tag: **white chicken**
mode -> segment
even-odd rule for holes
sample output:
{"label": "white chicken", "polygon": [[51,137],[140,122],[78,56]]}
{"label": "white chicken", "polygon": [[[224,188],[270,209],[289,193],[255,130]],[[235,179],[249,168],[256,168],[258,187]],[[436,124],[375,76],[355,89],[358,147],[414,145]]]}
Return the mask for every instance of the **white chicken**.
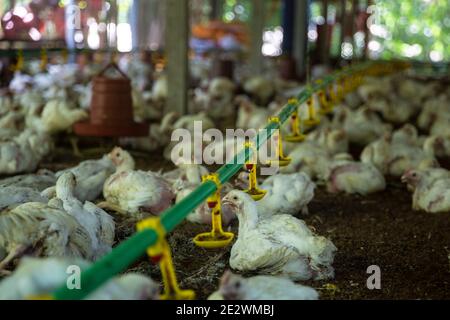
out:
{"label": "white chicken", "polygon": [[32,129],[27,128],[20,135],[23,139],[27,141],[32,151],[35,158],[38,163],[45,157],[50,154],[54,147],[54,142],[51,136],[44,132],[40,132]]}
{"label": "white chicken", "polygon": [[203,130],[207,130],[215,127],[214,121],[209,118],[204,112],[196,113],[198,114],[180,116],[179,114],[173,112],[166,115],[168,120],[166,120],[164,126],[160,129],[164,132],[171,134],[173,130],[180,129],[185,129],[192,133],[194,132],[196,122],[201,122]]}
{"label": "white chicken", "polygon": [[423,130],[430,130],[436,122],[440,120],[441,118],[445,119],[449,119],[450,109],[450,105],[448,102],[448,95],[442,94],[436,97],[428,99],[424,104],[423,108],[417,120],[418,127]]}
{"label": "white chicken", "polygon": [[33,151],[30,144],[29,140],[29,136],[26,134],[22,134],[17,137],[0,142],[0,174],[14,174],[26,172],[30,172],[34,171],[37,167],[39,160]]}
{"label": "white chicken", "polygon": [[15,94],[22,93],[28,89],[33,82],[33,77],[23,73],[19,72],[15,72],[14,76],[9,85],[9,89]]}
{"label": "white chicken", "polygon": [[360,95],[356,92],[350,92],[344,96],[343,104],[351,109],[355,109],[361,106],[363,103],[364,102]]}
{"label": "white chicken", "polygon": [[77,183],[75,176],[72,172],[66,172],[58,178],[56,186],[56,197],[61,200],[65,211],[76,219],[81,226],[86,230],[89,235],[91,240],[90,244],[93,252],[91,257],[87,258],[94,261],[110,251],[114,241],[115,230],[115,226],[113,218],[99,207],[92,203],[87,201],[83,203],[74,196]]}
{"label": "white chicken", "polygon": [[213,79],[210,83],[207,90],[205,91],[198,87],[193,93],[191,112],[196,112],[203,111],[207,113],[207,115],[214,119],[219,119],[226,118],[233,115],[235,110],[233,103],[234,97],[234,92],[236,88],[235,84],[227,78],[218,77]]}
{"label": "white chicken", "polygon": [[286,278],[270,276],[258,276],[247,278],[234,274],[228,271],[221,278],[219,290],[211,295],[207,300],[318,300],[319,295],[315,289],[295,283]]}
{"label": "white chicken", "polygon": [[15,104],[19,105],[25,112],[26,113],[36,112],[45,105],[45,101],[41,93],[39,92],[35,89],[28,88],[25,92],[19,94],[15,94],[14,98]]}
{"label": "white chicken", "polygon": [[85,110],[89,109],[91,104],[93,92],[93,87],[92,83],[86,84],[88,85],[78,84],[74,85],[73,90],[78,96],[78,105],[81,109]]}
{"label": "white chicken", "polygon": [[418,130],[413,125],[409,124],[405,124],[405,125],[391,134],[387,134],[386,137],[391,140],[390,141],[391,143],[396,144],[398,143],[403,144],[414,146],[422,146],[423,142],[423,140],[419,135]]}
{"label": "white chicken", "polygon": [[[207,202],[204,202],[199,206],[187,216],[187,220],[194,223],[211,225],[212,221],[212,217],[211,210],[208,206]],[[236,217],[235,213],[226,206],[222,206],[222,226],[228,226]],[[176,194],[176,203],[178,203],[186,197],[195,190],[195,186],[190,186],[179,190]],[[225,183],[222,187],[221,194],[222,198],[224,196],[233,189],[231,185]]]}
{"label": "white chicken", "polygon": [[306,173],[294,173],[292,174],[279,174],[271,176],[264,181],[260,187],[267,192],[263,199],[257,202],[257,206],[260,219],[264,219],[276,214],[288,214],[295,215],[299,213],[307,214],[308,210],[307,205],[310,203],[314,196],[315,185]]}
{"label": "white chicken", "polygon": [[386,182],[383,175],[375,166],[371,164],[353,161],[351,155],[347,154],[338,154],[335,158],[329,165],[326,173],[322,174],[326,177],[327,183],[327,188],[330,193],[337,193],[344,192],[350,194],[356,194],[365,195],[382,191],[386,188]]}
{"label": "white chicken", "polygon": [[380,113],[385,121],[392,123],[399,124],[407,122],[416,114],[417,110],[411,104],[404,100],[399,98],[394,94],[387,96],[367,101],[366,106],[371,110]]}
{"label": "white chicken", "polygon": [[364,83],[358,87],[357,92],[362,99],[367,102],[368,101],[375,98],[387,96],[392,89],[391,77],[364,77]]}
{"label": "white chicken", "polygon": [[[406,183],[411,186],[413,186],[414,191],[413,198],[413,202],[412,206],[414,210],[420,210],[432,213],[437,213],[450,212],[450,178],[448,174],[442,176],[442,170],[432,171],[410,170],[402,176],[402,182]],[[436,172],[440,176],[436,177]]]}
{"label": "white chicken", "polygon": [[23,120],[23,117],[21,113],[14,110],[11,110],[6,114],[0,117],[0,127],[2,134],[7,132],[12,134],[2,135],[1,138],[6,138],[11,137],[18,134],[21,129],[21,125],[18,124]]}
{"label": "white chicken", "polygon": [[[69,274],[67,272],[71,266],[76,266],[83,270],[89,267],[90,263],[81,259],[57,258],[50,258],[40,259],[27,257],[22,259],[16,271],[10,276],[0,282],[0,300],[23,300],[50,294],[61,286],[67,283]],[[159,291],[158,284],[148,277],[140,274],[126,274],[113,278],[87,296],[87,300],[155,300],[159,298]]]}
{"label": "white chicken", "polygon": [[10,92],[4,91],[5,90],[0,90],[0,115],[5,115],[12,110],[13,110],[14,106],[14,102],[11,96]]}
{"label": "white chicken", "polygon": [[174,124],[179,117],[176,113],[170,112],[163,117],[160,123],[153,123],[149,124],[149,131],[148,136],[144,137],[132,138],[130,137],[120,138],[120,144],[125,147],[129,147],[135,150],[138,150],[150,152],[154,151],[169,144]]}
{"label": "white chicken", "polygon": [[[104,155],[101,159],[95,160],[87,160],[74,167],[60,171],[55,174],[57,178],[68,172],[70,172],[74,174],[77,180],[77,184],[75,192],[75,196],[81,201],[93,201],[101,195],[105,181],[115,172],[116,168],[114,162],[111,160],[114,153],[118,150],[114,149],[109,155]],[[120,149],[120,153],[123,154],[132,159],[130,154],[124,150]],[[46,194],[51,194],[55,192],[54,188],[49,188],[46,192]]]}
{"label": "white chicken", "polygon": [[269,109],[263,108],[258,107],[246,97],[240,97],[236,98],[239,104],[238,109],[238,113],[236,125],[236,128],[245,130],[249,129],[253,129],[257,130],[266,126],[270,113]]}
{"label": "white chicken", "polygon": [[400,98],[407,100],[413,104],[419,104],[426,99],[427,99],[436,95],[437,83],[432,81],[428,83],[424,83],[415,79],[410,78],[403,74],[399,74],[392,76],[393,81],[394,81],[397,88],[398,94]]}
{"label": "white chicken", "polygon": [[268,104],[275,93],[275,87],[273,81],[265,78],[261,76],[255,76],[246,80],[243,84],[243,88],[245,92],[254,98],[256,103],[264,106]]}
{"label": "white chicken", "polygon": [[49,199],[43,195],[38,191],[28,187],[12,186],[2,186],[0,189],[0,210],[4,210],[6,208],[11,208],[18,205],[30,202],[34,202],[47,203]]}
{"label": "white chicken", "polygon": [[410,131],[411,127],[407,126],[391,135],[388,135],[368,145],[363,151],[361,155],[361,161],[364,163],[369,163],[375,166],[385,175],[390,175],[398,178],[408,170],[416,168],[423,162],[432,162],[434,157],[424,152],[421,146],[420,140],[417,136],[415,130]]}
{"label": "white chicken", "polygon": [[179,144],[179,141],[170,141],[171,138],[174,131],[182,129],[186,130],[190,133],[191,141],[183,141],[186,143],[194,143],[194,136],[195,128],[201,128],[202,132],[215,128],[215,124],[204,112],[200,112],[200,113],[192,115],[188,115],[180,117],[177,113],[170,113],[166,115],[163,123],[160,129],[162,133],[166,138],[169,144],[166,147],[164,151],[164,157],[168,160],[172,160],[172,151],[175,145]]}
{"label": "white chicken", "polygon": [[206,167],[192,163],[185,163],[181,158],[177,164],[177,169],[162,174],[163,178],[172,185],[173,190],[176,192],[186,187],[195,187],[202,183],[202,177],[210,173]]}
{"label": "white chicken", "polygon": [[23,254],[30,248],[36,255],[43,256],[68,256],[88,258],[92,256],[92,251],[89,234],[73,217],[64,211],[47,205],[43,203],[30,202],[21,205],[11,210],[6,210],[0,213],[0,251],[8,255],[1,257],[0,270],[5,269],[14,259]]}
{"label": "white chicken", "polygon": [[[450,171],[447,170],[443,168],[440,168],[438,164],[437,163],[434,167],[430,165],[426,166],[420,166],[413,171],[415,171],[426,177],[427,183],[431,184],[438,180],[443,179],[450,179]],[[417,186],[416,179],[411,179],[412,184],[409,183],[409,179],[402,178],[402,182],[407,184],[407,187],[409,191],[413,192],[415,191]],[[405,178],[407,173],[404,174]]]}
{"label": "white chicken", "polygon": [[[181,161],[177,164],[178,168],[172,171],[163,174],[163,178],[170,183],[171,183],[173,192],[176,196],[175,203],[178,203],[196,189],[202,182],[202,177],[203,177],[209,174],[209,170],[205,166],[200,165],[184,163]],[[211,210],[205,201],[187,216],[187,220],[191,222],[203,224],[211,224]],[[224,210],[222,218],[223,225],[227,226],[235,217],[234,213],[228,212]],[[222,187],[221,193],[223,196],[229,192],[232,188],[230,184],[225,183]]]}
{"label": "white chicken", "polygon": [[139,79],[135,79],[132,88],[132,94],[134,114],[135,120],[139,122],[149,119],[156,120],[161,119],[168,94],[168,89],[167,76],[163,74],[158,76],[152,86],[151,90],[147,90],[148,82],[150,78],[143,74]]}
{"label": "white chicken", "polygon": [[429,155],[436,158],[443,158],[450,157],[450,135],[448,136],[431,136],[425,139],[425,141],[423,145],[423,150]]}
{"label": "white chicken", "polygon": [[239,220],[239,235],[231,250],[230,265],[233,269],[245,272],[256,272],[262,274],[286,276],[295,281],[313,279],[317,280],[326,279],[334,277],[334,270],[332,266],[336,249],[333,243],[327,238],[315,235],[304,222],[290,215],[283,214],[270,217],[266,219],[260,219],[257,205],[251,197],[243,192],[234,190],[224,197],[223,204],[232,207],[236,213]]}
{"label": "white chicken", "polygon": [[160,300],[159,288],[159,284],[154,281],[149,277],[145,275],[136,273],[129,273],[117,277],[87,297],[86,300]]}
{"label": "white chicken", "polygon": [[168,80],[166,75],[160,75],[156,80],[153,85],[152,90],[152,98],[154,101],[163,102],[167,99],[168,93]]}
{"label": "white chicken", "polygon": [[392,130],[392,126],[384,123],[378,115],[366,107],[364,107],[354,111],[344,108],[336,110],[333,120],[333,128],[346,130],[350,143],[361,145],[366,145],[378,139],[379,137]]}
{"label": "white chicken", "polygon": [[328,152],[323,148],[318,145],[314,142],[309,141],[305,141],[305,142],[298,144],[296,148],[287,155],[291,158],[291,162],[288,166],[281,168],[281,173],[290,173],[303,172],[307,174],[311,179],[316,180],[322,180],[325,178],[321,176],[327,166],[330,159],[331,158]]}
{"label": "white chicken", "polygon": [[74,123],[87,119],[88,115],[86,111],[81,109],[75,108],[75,106],[64,100],[55,99],[49,101],[45,106],[42,112],[41,119],[44,128],[46,132],[51,133],[55,133],[67,130],[71,128]]}
{"label": "white chicken", "polygon": [[450,111],[449,113],[445,113],[441,114],[433,124],[430,130],[430,135],[435,136],[439,135],[446,136],[450,136],[450,126],[448,125],[450,122]]}
{"label": "white chicken", "polygon": [[328,127],[324,127],[310,132],[307,136],[307,141],[313,141],[323,148],[331,155],[348,152],[349,148],[349,139],[347,134],[344,130],[340,129],[332,129]]}
{"label": "white chicken", "polygon": [[17,175],[12,177],[6,178],[0,180],[0,188],[11,187],[21,187],[30,188],[37,191],[42,191],[56,183],[56,178],[54,173],[50,171],[45,169],[41,169],[35,174],[31,174]]}
{"label": "white chicken", "polygon": [[123,214],[130,214],[138,216],[142,214],[152,214],[157,215],[161,213],[171,205],[172,201],[175,197],[170,184],[159,174],[151,172],[138,171],[134,170],[134,162],[130,156],[125,153],[119,147],[111,154],[111,158],[116,167],[116,172],[107,179],[104,185],[103,194],[106,202],[101,204],[102,207],[109,208]]}

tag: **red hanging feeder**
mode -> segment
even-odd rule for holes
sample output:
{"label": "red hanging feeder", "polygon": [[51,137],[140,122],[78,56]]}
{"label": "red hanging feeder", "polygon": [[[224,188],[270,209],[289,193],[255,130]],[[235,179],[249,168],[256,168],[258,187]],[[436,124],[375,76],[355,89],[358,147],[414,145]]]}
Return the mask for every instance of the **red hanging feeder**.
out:
{"label": "red hanging feeder", "polygon": [[[131,89],[131,81],[119,68],[115,63],[109,63],[93,80],[93,92],[90,110],[90,121],[76,123],[73,128],[75,133],[80,136],[101,137],[127,137],[148,136],[149,124],[138,123],[134,122]],[[110,78],[105,76],[106,71],[112,68],[116,69],[121,76],[120,78]]]}

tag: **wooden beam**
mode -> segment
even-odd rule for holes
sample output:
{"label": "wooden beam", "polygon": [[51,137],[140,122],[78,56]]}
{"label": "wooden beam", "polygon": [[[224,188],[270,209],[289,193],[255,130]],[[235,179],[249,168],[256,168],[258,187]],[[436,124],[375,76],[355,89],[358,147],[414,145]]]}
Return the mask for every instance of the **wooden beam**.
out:
{"label": "wooden beam", "polygon": [[263,34],[265,18],[265,0],[252,0],[252,13],[250,21],[251,46],[250,51],[250,66],[252,74],[261,74],[263,71],[263,57],[262,53],[263,39]]}
{"label": "wooden beam", "polygon": [[166,107],[167,111],[172,111],[177,112],[182,115],[186,114],[187,108],[188,72],[188,39],[189,35],[188,8],[188,0],[166,0],[167,5],[166,16],[167,21],[166,34],[166,44],[167,68],[168,87],[169,91]]}

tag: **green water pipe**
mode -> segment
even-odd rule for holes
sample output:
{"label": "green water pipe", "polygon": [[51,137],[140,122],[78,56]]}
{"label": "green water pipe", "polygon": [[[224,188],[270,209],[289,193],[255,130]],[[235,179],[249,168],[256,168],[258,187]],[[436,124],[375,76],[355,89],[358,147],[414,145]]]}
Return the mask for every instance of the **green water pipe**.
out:
{"label": "green water pipe", "polygon": [[[138,232],[128,239],[116,247],[108,254],[95,263],[89,268],[83,271],[81,275],[81,289],[69,290],[66,285],[62,286],[53,293],[52,298],[59,300],[76,300],[83,299],[111,278],[127,269],[133,263],[143,256],[146,252],[147,248],[155,244],[157,240],[157,235],[155,231],[149,229]],[[187,216],[191,212],[201,204],[212,194],[216,191],[216,185],[210,181],[206,181],[197,188],[180,202],[164,212],[161,217],[161,222],[167,232],[173,231]],[[343,76],[351,74],[362,70],[373,64],[369,62],[360,64],[335,73],[329,76],[324,77],[320,83],[316,83],[300,93],[297,99],[299,104],[304,104],[316,91],[324,89]],[[237,163],[238,157],[242,157],[247,161],[250,157],[252,152],[250,148],[245,148],[240,154],[236,156],[233,162],[224,165],[217,172],[221,183],[225,183],[242,169],[243,163]],[[260,133],[257,137],[257,149],[278,129],[280,125],[288,119],[298,106],[293,104],[287,104],[279,113],[280,124],[274,123],[267,124],[266,128],[268,135]]]}

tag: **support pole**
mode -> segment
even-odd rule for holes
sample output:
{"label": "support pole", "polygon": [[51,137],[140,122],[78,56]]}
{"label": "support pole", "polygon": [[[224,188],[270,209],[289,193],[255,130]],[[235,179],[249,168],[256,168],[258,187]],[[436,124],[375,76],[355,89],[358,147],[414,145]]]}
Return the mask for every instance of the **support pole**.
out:
{"label": "support pole", "polygon": [[105,47],[113,52],[116,50],[117,46],[117,36],[118,14],[118,9],[117,0],[114,0],[109,2],[111,7],[110,8],[109,13],[106,19],[106,24],[112,24],[116,26],[116,29],[114,30],[110,28],[106,28],[106,45]]}
{"label": "support pole", "polygon": [[280,61],[280,75],[283,79],[288,80],[295,80],[298,78],[297,71],[297,63],[293,55],[294,47],[295,19],[295,14],[296,4],[295,0],[283,0],[282,7],[282,17],[283,39],[282,47],[283,55],[282,59]]}
{"label": "support pole", "polygon": [[352,12],[351,31],[351,40],[353,51],[352,61],[358,58],[357,55],[357,51],[355,39],[356,27],[357,29],[356,21],[359,10],[358,5],[359,7],[359,1],[357,0],[353,0],[352,3]]}
{"label": "support pole", "polygon": [[294,34],[294,24],[295,18],[294,20],[295,10],[295,0],[284,0],[283,3],[282,16],[283,38],[283,44],[282,48],[283,50],[283,54],[287,55],[291,55],[293,50]]}
{"label": "support pole", "polygon": [[188,72],[188,38],[189,34],[188,11],[188,0],[167,0],[167,8],[166,12],[167,16],[166,41],[167,71],[169,93],[167,101],[166,111],[172,111],[177,112],[182,115],[186,114],[187,106]]}
{"label": "support pole", "polygon": [[211,0],[211,9],[212,7],[211,14],[211,20],[220,20],[220,19],[222,12],[222,8],[223,4],[221,0]]}
{"label": "support pole", "polygon": [[[363,57],[364,55],[364,59],[368,59],[369,57],[369,50],[368,46],[370,39],[369,28],[368,23],[368,19],[366,19],[364,23],[364,37],[365,39]],[[366,8],[365,6],[366,15],[368,15],[368,8],[372,5],[371,0],[366,0]]]}
{"label": "support pole", "polygon": [[[76,25],[81,22],[80,11],[74,0],[69,0],[65,7],[65,37],[66,47],[70,50],[76,49],[75,36],[75,32],[77,28],[80,29],[82,25]],[[68,57],[69,62],[73,63],[76,59],[75,54],[71,53]]]}
{"label": "support pole", "polygon": [[155,18],[158,14],[158,3],[154,0],[133,0],[131,11],[131,17],[130,22],[132,26],[133,33],[132,35],[133,49],[138,50],[144,50],[148,48],[149,42],[149,34],[150,30],[155,29],[153,25],[155,21]]}
{"label": "support pole", "polygon": [[140,38],[142,34],[139,23],[140,19],[140,9],[141,5],[140,5],[142,0],[133,0],[132,5],[130,12],[130,22],[132,30],[133,30],[132,35],[132,43],[133,49],[137,49],[139,48],[141,44],[140,42]]}
{"label": "support pole", "polygon": [[339,60],[341,61],[343,60],[342,53],[342,47],[345,41],[347,25],[345,19],[346,21],[346,0],[341,0],[341,7],[340,12],[341,10],[340,19],[341,28],[340,41],[339,56]]}
{"label": "support pole", "polygon": [[296,0],[295,16],[296,16],[294,27],[294,44],[293,55],[296,60],[297,64],[297,74],[301,77],[305,75],[306,71],[306,67],[308,39],[307,35],[309,20],[309,16],[310,0]]}
{"label": "support pole", "polygon": [[330,29],[328,23],[328,0],[322,0],[323,10],[324,21],[323,30],[323,36],[321,46],[321,53],[320,51],[321,58],[321,62],[324,64],[328,64],[329,60],[329,40],[330,36],[329,35]]}
{"label": "support pole", "polygon": [[251,42],[250,55],[250,64],[251,72],[256,75],[263,73],[263,57],[262,53],[263,39],[264,21],[265,13],[265,1],[261,0],[252,0],[252,13],[250,25]]}

